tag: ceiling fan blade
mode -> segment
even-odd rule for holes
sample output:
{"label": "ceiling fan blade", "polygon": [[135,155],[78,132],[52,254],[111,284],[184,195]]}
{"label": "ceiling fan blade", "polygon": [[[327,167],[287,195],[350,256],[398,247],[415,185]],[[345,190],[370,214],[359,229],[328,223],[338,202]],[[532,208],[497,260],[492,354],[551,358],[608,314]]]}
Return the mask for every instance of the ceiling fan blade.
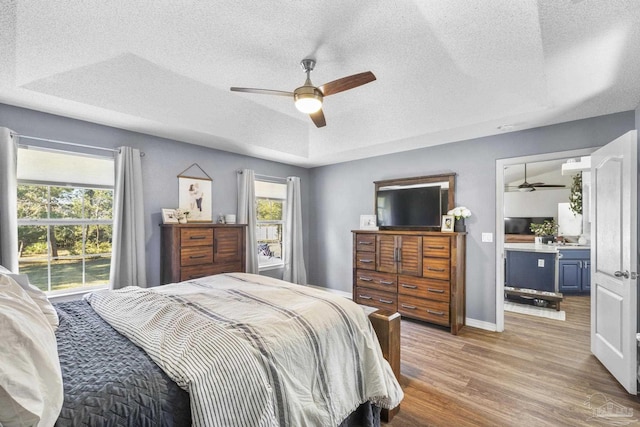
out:
{"label": "ceiling fan blade", "polygon": [[326,126],[326,122],[324,114],[322,109],[319,109],[317,112],[309,114],[310,117],[314,123],[318,128]]}
{"label": "ceiling fan blade", "polygon": [[280,96],[293,97],[293,92],[289,92],[276,90],[263,89],[253,88],[231,87],[230,90],[232,91],[249,93],[258,94],[273,95]]}
{"label": "ceiling fan blade", "polygon": [[362,73],[356,74],[338,79],[318,87],[325,97],[331,95],[357,87],[376,80],[375,76],[372,72],[368,71]]}
{"label": "ceiling fan blade", "polygon": [[558,184],[558,185],[549,184],[545,184],[539,183],[541,184],[533,184],[534,187],[538,187],[553,188],[564,188],[567,186]]}

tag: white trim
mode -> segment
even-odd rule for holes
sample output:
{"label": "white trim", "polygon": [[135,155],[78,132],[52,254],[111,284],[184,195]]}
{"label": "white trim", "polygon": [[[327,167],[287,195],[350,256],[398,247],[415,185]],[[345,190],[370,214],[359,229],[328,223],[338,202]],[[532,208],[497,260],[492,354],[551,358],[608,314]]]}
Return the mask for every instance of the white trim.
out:
{"label": "white trim", "polygon": [[63,302],[83,299],[84,295],[89,294],[96,291],[108,289],[109,288],[108,283],[104,285],[97,285],[91,289],[87,289],[87,287],[73,291],[72,288],[65,291],[52,291],[46,293],[48,300],[53,303],[56,302]]}
{"label": "white trim", "polygon": [[496,271],[496,281],[495,285],[496,293],[496,312],[495,319],[496,331],[500,332],[504,331],[504,230],[504,167],[509,165],[545,161],[558,159],[584,156],[588,156],[595,151],[598,147],[557,152],[526,156],[502,159],[496,159],[496,180],[495,235],[496,263],[495,267]]}
{"label": "white trim", "polygon": [[485,330],[496,332],[497,330],[496,324],[494,323],[479,320],[475,319],[467,318],[465,320],[465,326],[467,326]]}
{"label": "white trim", "polygon": [[262,266],[259,265],[259,271],[266,271],[280,269],[284,268],[284,262],[280,262],[282,263],[274,264],[266,264]]}

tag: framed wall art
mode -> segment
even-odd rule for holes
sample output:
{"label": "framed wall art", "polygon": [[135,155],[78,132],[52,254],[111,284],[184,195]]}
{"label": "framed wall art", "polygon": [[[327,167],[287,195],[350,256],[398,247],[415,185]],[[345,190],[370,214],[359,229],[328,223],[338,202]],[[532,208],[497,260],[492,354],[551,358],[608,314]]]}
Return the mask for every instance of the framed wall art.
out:
{"label": "framed wall art", "polygon": [[[189,213],[187,214],[188,222],[212,222],[212,180],[197,163],[194,163],[178,175],[179,183],[179,208]],[[207,177],[198,177],[190,175],[184,173],[195,167],[196,167]]]}

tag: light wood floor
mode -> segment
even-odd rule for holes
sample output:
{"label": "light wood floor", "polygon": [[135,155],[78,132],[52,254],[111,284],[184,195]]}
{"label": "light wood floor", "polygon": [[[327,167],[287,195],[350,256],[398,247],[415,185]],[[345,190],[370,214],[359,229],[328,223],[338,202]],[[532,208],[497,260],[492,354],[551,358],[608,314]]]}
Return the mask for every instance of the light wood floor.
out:
{"label": "light wood floor", "polygon": [[640,404],[636,396],[629,396],[590,352],[589,323],[589,297],[574,296],[565,298],[561,308],[566,311],[566,322],[513,313],[505,313],[505,333],[496,333],[469,327],[464,327],[458,336],[452,336],[447,330],[408,320],[402,320],[401,384],[406,394],[399,413],[388,426],[600,426],[615,425],[600,417],[592,418],[595,412],[588,406],[599,407],[608,400],[633,410],[632,426],[640,426]]}

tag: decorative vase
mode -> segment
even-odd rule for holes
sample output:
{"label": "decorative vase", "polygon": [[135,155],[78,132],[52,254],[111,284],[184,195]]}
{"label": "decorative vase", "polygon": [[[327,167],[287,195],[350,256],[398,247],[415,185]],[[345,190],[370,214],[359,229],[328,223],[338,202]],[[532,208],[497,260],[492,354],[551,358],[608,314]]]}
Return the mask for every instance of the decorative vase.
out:
{"label": "decorative vase", "polygon": [[454,225],[454,231],[457,232],[466,232],[465,219],[463,218],[458,218],[460,219],[456,219]]}
{"label": "decorative vase", "polygon": [[181,217],[183,218],[179,218],[178,220],[180,224],[186,224],[187,222],[187,218],[185,217]]}

